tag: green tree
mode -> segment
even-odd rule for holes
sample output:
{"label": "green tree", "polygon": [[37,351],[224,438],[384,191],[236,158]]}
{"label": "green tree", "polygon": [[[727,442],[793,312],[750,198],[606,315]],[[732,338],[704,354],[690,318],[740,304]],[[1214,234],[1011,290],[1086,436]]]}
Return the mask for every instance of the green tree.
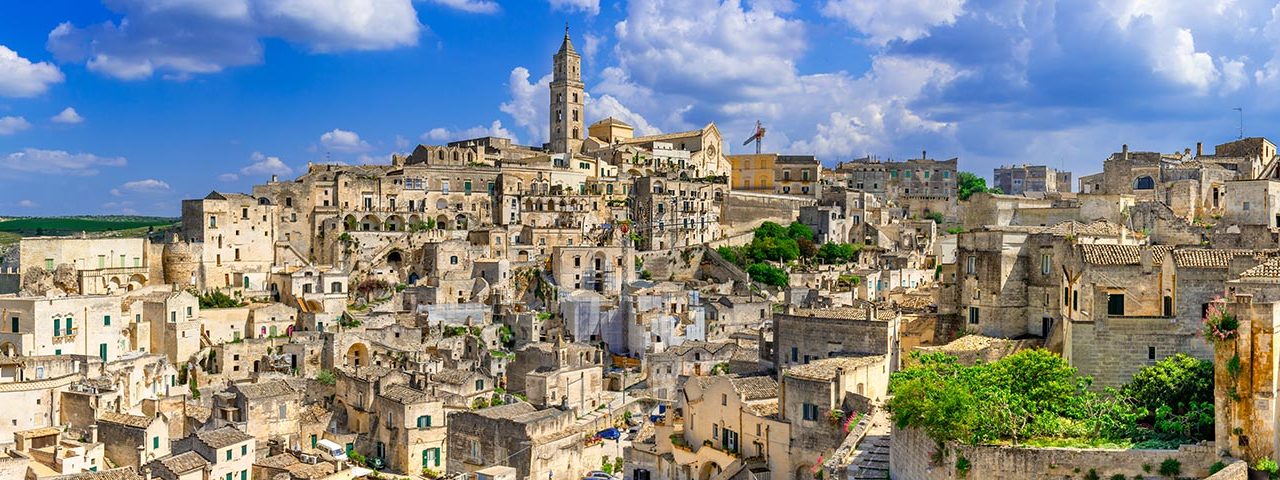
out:
{"label": "green tree", "polygon": [[797,245],[800,257],[805,258],[814,258],[818,252],[818,248],[811,239],[801,238],[796,240]]}
{"label": "green tree", "polygon": [[787,229],[783,227],[779,224],[771,221],[766,221],[756,228],[754,233],[753,240],[757,240],[769,238],[787,237]]}
{"label": "green tree", "polygon": [[804,224],[797,221],[790,224],[787,228],[787,236],[792,239],[797,240],[804,239],[812,241],[814,237],[814,234],[811,228]]}
{"label": "green tree", "polygon": [[991,191],[987,186],[985,178],[976,175],[969,172],[959,172],[957,176],[957,191],[959,200],[967,200],[973,193],[982,193]]}
{"label": "green tree", "polygon": [[781,269],[765,263],[755,263],[747,267],[746,271],[753,281],[779,287],[786,287],[789,283],[789,277],[787,273]]}

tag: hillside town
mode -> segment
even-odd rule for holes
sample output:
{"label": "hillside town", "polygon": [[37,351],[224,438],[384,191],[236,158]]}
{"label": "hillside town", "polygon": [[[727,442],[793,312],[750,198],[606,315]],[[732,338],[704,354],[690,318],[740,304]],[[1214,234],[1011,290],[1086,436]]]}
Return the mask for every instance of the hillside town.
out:
{"label": "hillside town", "polygon": [[1162,153],[1119,146],[1098,172],[1080,176],[1053,166],[1016,163],[974,174],[959,160],[917,151],[902,158],[822,158],[803,152],[728,153],[740,138],[709,123],[697,130],[646,135],[616,117],[587,123],[580,57],[568,32],[552,58],[547,144],[521,145],[493,136],[420,146],[380,164],[313,163],[296,178],[266,177],[249,192],[219,191],[181,202],[181,223],[136,239],[85,235],[24,237],[0,262],[0,439],[0,478],[70,480],[649,479],[1240,479],[1278,471],[1280,360],[1271,349],[1280,323],[1280,154],[1267,138],[1230,138]]}

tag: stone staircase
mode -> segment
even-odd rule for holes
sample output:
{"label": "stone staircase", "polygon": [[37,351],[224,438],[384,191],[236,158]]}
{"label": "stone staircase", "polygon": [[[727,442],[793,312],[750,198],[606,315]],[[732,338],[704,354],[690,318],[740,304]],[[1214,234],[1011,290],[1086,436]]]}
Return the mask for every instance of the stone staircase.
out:
{"label": "stone staircase", "polygon": [[890,432],[890,421],[882,408],[876,412],[872,420],[872,424],[854,452],[852,460],[849,465],[847,479],[852,480],[881,480],[889,478]]}

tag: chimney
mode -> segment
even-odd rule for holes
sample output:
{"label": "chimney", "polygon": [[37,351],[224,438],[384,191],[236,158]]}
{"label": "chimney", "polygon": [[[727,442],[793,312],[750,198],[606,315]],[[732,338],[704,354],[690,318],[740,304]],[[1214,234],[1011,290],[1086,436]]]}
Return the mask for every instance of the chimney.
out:
{"label": "chimney", "polygon": [[1184,149],[1184,155],[1188,155],[1189,156],[1191,152],[1191,147],[1190,149],[1189,147]]}
{"label": "chimney", "polygon": [[927,159],[927,150],[922,150],[922,154],[921,159]]}
{"label": "chimney", "polygon": [[278,176],[277,174],[273,174],[272,176],[271,174],[271,183],[275,183],[278,182]]}
{"label": "chimney", "polygon": [[1123,143],[1122,148],[1122,159],[1127,161],[1129,158],[1128,150],[1129,152],[1128,145]]}
{"label": "chimney", "polygon": [[1196,157],[1199,157],[1203,155],[1203,142],[1197,142],[1196,145]]}
{"label": "chimney", "polygon": [[88,434],[89,440],[91,444],[98,443],[98,426],[99,425],[95,424],[88,427]]}

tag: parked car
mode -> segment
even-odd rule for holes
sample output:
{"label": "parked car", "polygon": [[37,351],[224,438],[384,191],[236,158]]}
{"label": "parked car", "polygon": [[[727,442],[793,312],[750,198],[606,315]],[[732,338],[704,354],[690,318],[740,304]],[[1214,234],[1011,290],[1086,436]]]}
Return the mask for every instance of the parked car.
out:
{"label": "parked car", "polygon": [[621,436],[621,432],[616,428],[609,428],[599,432],[597,435],[598,437],[609,440],[618,440]]}
{"label": "parked car", "polygon": [[592,471],[587,474],[587,476],[583,477],[583,480],[616,480],[617,477],[605,472],[601,471]]}

